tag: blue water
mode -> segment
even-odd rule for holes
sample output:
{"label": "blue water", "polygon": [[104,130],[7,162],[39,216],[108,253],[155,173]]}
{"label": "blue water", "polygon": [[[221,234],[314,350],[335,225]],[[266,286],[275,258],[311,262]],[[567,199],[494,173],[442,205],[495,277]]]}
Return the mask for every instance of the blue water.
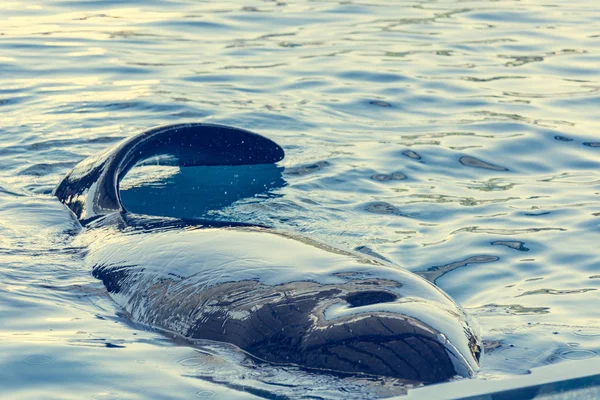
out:
{"label": "blue water", "polygon": [[[0,389],[7,398],[251,398],[255,397],[364,398],[400,394],[406,389],[392,380],[341,379],[280,367],[259,367],[226,345],[184,342],[130,322],[82,262],[86,250],[72,245],[73,236],[81,229],[50,191],[75,163],[129,136],[156,125],[193,121],[221,123],[257,131],[280,143],[288,153],[281,165],[286,184],[268,195],[246,199],[210,212],[216,218],[266,224],[300,233],[338,247],[376,253],[435,282],[478,319],[487,349],[478,379],[499,379],[563,360],[592,358],[600,355],[600,135],[600,8],[592,1],[370,1],[358,2],[194,1],[73,1],[3,0],[0,5]],[[131,179],[130,191],[139,186]]]}

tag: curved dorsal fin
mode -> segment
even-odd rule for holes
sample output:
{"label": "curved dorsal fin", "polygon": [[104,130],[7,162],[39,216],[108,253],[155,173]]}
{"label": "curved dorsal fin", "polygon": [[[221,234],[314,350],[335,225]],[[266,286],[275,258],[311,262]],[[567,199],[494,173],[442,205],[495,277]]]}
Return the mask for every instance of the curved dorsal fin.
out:
{"label": "curved dorsal fin", "polygon": [[175,158],[180,166],[240,165],[263,164],[272,164],[284,158],[284,151],[279,145],[264,137],[246,130],[221,125],[194,123],[155,128],[126,139],[102,154],[88,158],[73,168],[62,180],[54,191],[54,195],[74,212],[81,222],[85,223],[100,216],[116,212],[126,212],[119,194],[119,182],[136,163],[157,155],[169,155]]}

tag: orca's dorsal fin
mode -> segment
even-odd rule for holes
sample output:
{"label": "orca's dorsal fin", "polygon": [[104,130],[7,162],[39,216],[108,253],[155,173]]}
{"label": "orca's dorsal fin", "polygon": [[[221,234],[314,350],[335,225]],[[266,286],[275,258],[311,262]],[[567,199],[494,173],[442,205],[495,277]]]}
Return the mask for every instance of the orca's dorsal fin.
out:
{"label": "orca's dorsal fin", "polygon": [[179,166],[246,165],[275,163],[284,158],[284,150],[273,141],[262,136],[243,129],[220,125],[200,123],[190,123],[161,127],[149,130],[124,140],[104,153],[86,159],[73,168],[58,185],[53,194],[76,214],[79,220],[84,224],[98,217],[112,213],[126,211],[121,201],[119,190],[119,182],[136,163],[155,156],[169,155],[175,158]]}

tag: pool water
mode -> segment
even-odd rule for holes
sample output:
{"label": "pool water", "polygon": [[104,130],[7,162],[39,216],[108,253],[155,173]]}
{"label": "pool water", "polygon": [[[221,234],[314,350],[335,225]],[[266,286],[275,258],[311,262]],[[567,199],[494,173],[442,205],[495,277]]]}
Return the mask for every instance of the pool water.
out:
{"label": "pool water", "polygon": [[[3,0],[0,4],[0,373],[0,387],[7,398],[113,399],[156,398],[374,398],[403,394],[407,388],[392,379],[343,378],[286,367],[261,365],[224,344],[186,341],[131,322],[108,296],[102,283],[93,278],[83,261],[86,250],[72,242],[81,227],[51,193],[62,176],[79,161],[139,132],[157,125],[196,121],[227,124],[261,133],[285,147],[281,180],[258,195],[240,183],[240,192],[216,198],[199,211],[214,218],[271,225],[342,248],[377,254],[436,283],[477,319],[487,349],[478,379],[498,380],[562,361],[594,359],[600,355],[600,93],[600,8],[592,1],[328,1],[146,1],[122,0],[74,1]],[[124,191],[132,195],[186,181],[186,172],[142,166],[125,179]],[[240,182],[255,171],[235,173]]]}

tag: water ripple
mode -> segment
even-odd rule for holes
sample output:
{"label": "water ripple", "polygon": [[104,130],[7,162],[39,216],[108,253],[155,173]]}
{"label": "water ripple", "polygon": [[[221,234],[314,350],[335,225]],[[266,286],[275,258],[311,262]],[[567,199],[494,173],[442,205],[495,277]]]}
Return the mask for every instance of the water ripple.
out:
{"label": "water ripple", "polygon": [[[355,2],[276,2],[227,0],[222,2],[103,0],[40,1],[9,0],[0,2],[0,252],[0,298],[4,316],[0,334],[3,349],[2,371],[14,372],[5,391],[18,397],[61,397],[65,385],[74,388],[73,397],[126,398],[143,396],[230,398],[293,396],[300,392],[320,398],[369,398],[399,394],[407,389],[397,382],[341,379],[273,366],[259,368],[237,352],[219,351],[220,361],[188,349],[186,344],[127,322],[81,262],[84,252],[69,241],[80,228],[51,195],[53,187],[75,163],[151,126],[197,120],[233,125],[263,133],[284,146],[287,155],[282,164],[286,184],[272,196],[243,199],[212,214],[217,218],[264,224],[299,232],[326,243],[389,260],[429,278],[477,317],[489,350],[482,367],[482,376],[495,378],[541,365],[600,355],[597,304],[600,300],[600,256],[596,250],[600,235],[599,79],[600,12],[594,2],[549,0],[543,3],[454,1],[400,3],[378,0]],[[44,382],[44,393],[37,392],[31,382]]]}

